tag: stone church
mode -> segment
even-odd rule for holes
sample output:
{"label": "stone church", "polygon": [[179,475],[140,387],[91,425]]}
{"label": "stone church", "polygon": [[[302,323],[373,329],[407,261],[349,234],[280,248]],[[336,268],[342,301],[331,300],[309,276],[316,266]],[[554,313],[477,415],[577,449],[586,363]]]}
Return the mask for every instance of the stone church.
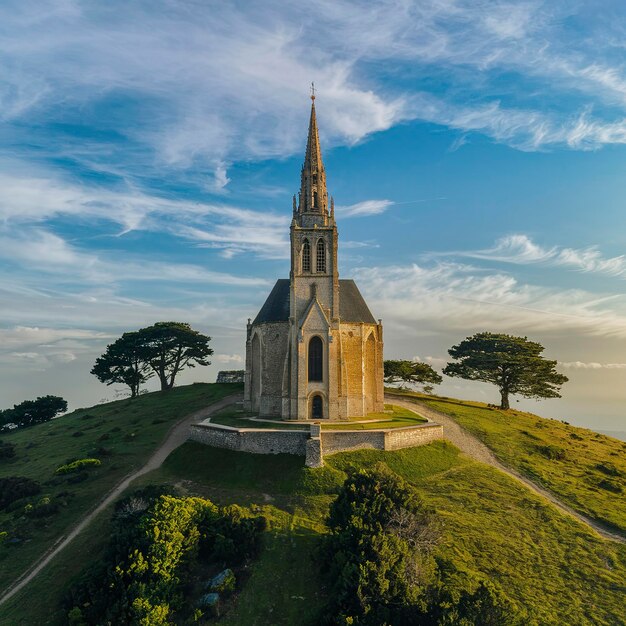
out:
{"label": "stone church", "polygon": [[245,386],[245,408],[265,416],[276,416],[286,420],[327,419],[344,419],[383,410],[383,332],[381,320],[376,321],[353,280],[338,279],[338,234],[334,213],[334,201],[328,197],[317,126],[314,94],[312,104],[306,152],[301,174],[301,184],[298,202],[293,198],[293,217],[290,230],[291,254],[290,278],[278,280],[255,319],[247,327]]}

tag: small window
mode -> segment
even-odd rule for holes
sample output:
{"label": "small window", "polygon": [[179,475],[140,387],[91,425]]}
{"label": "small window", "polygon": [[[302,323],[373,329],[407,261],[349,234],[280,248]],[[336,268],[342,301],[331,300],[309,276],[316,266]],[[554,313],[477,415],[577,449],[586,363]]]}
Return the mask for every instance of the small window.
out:
{"label": "small window", "polygon": [[319,207],[318,206],[318,194],[316,190],[313,194],[313,205],[312,209],[316,211]]}
{"label": "small window", "polygon": [[320,239],[317,243],[316,271],[322,273],[326,273],[326,257],[325,244],[324,240]]}
{"label": "small window", "polygon": [[309,343],[308,366],[308,380],[314,382],[319,382],[323,381],[323,343],[320,337],[314,336]]}
{"label": "small window", "polygon": [[305,239],[303,243],[302,250],[302,272],[311,272],[311,253],[309,240]]}

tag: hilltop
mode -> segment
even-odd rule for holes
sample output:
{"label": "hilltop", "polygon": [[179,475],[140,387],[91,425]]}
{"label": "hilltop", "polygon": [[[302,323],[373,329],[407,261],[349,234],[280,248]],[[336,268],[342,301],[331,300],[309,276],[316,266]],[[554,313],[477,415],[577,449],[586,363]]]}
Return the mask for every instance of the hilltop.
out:
{"label": "hilltop", "polygon": [[[473,584],[481,578],[495,581],[508,597],[529,610],[529,619],[541,624],[621,624],[626,575],[626,544],[601,539],[588,526],[563,513],[504,473],[472,460],[446,441],[395,452],[362,451],[329,456],[323,469],[306,469],[301,458],[284,455],[250,455],[209,448],[191,441],[176,449],[159,469],[142,477],[133,487],[172,484],[181,493],[206,497],[218,504],[239,504],[265,516],[269,522],[258,560],[254,562],[228,613],[219,621],[228,624],[315,624],[326,599],[324,575],[319,569],[318,550],[327,532],[324,519],[344,479],[355,468],[382,462],[413,485],[443,520],[445,530],[437,554],[455,569],[451,576],[461,584]],[[17,509],[1,515],[2,528],[17,517],[17,525],[28,523],[32,541],[0,546],[4,586],[87,510],[121,477],[148,457],[175,421],[238,388],[226,385],[196,385],[174,389],[170,395],[154,394],[82,410],[47,424],[2,437],[18,444],[16,460],[0,465],[0,476],[27,475],[43,483],[40,494],[21,500],[19,511],[47,496],[59,505],[56,513],[40,518],[16,515]],[[415,396],[418,401],[447,414],[487,444],[503,463],[543,485],[567,504],[617,531],[626,530],[626,505],[618,490],[625,489],[624,442],[553,420],[514,411],[500,412],[481,404],[428,396]],[[62,624],[59,603],[69,582],[101,555],[108,535],[111,510],[105,511],[19,594],[0,608],[1,624]],[[76,485],[54,477],[54,470],[73,456],[96,455],[98,445],[110,453],[101,455],[102,464]]]}

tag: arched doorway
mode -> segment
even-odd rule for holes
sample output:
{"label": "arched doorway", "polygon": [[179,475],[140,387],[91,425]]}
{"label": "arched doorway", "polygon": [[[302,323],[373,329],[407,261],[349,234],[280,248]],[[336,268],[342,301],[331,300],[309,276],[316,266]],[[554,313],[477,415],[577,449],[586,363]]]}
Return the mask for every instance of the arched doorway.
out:
{"label": "arched doorway", "polygon": [[323,401],[322,396],[318,394],[313,396],[311,404],[311,414],[310,418],[314,420],[320,419],[324,419],[323,405]]}

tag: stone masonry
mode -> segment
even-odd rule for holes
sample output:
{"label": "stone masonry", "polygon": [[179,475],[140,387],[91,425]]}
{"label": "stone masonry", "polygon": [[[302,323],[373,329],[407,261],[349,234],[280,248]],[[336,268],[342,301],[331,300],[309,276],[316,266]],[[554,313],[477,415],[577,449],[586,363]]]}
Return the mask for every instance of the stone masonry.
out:
{"label": "stone masonry", "polygon": [[255,319],[247,327],[244,404],[246,408],[263,416],[276,416],[286,420],[344,419],[383,410],[383,330],[381,321],[373,317],[353,280],[338,279],[338,234],[333,201],[328,195],[317,126],[315,104],[313,95],[307,145],[298,199],[293,198],[293,214],[290,231],[291,267],[289,279],[279,279]]}

